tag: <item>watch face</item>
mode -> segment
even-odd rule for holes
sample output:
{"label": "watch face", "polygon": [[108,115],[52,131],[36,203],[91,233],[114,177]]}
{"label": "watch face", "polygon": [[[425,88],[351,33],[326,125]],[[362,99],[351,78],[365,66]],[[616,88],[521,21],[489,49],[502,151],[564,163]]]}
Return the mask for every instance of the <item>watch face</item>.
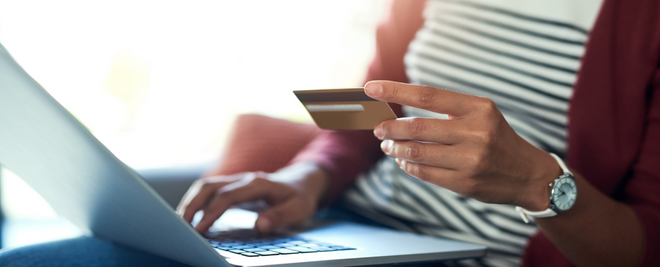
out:
{"label": "watch face", "polygon": [[561,211],[565,211],[571,208],[575,202],[577,194],[577,190],[575,182],[570,176],[563,176],[557,180],[553,188],[552,193],[552,198],[554,206]]}

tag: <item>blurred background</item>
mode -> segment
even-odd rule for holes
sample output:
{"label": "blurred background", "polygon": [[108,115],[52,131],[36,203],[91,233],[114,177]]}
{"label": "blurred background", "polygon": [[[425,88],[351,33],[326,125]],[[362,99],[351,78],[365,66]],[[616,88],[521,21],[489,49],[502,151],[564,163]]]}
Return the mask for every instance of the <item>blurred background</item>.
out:
{"label": "blurred background", "polygon": [[[387,6],[387,0],[298,0],[204,1],[120,0],[94,1],[72,0],[51,1],[41,0],[0,0],[0,41],[29,74],[82,122],[116,155],[131,167],[141,169],[208,163],[213,162],[221,152],[229,127],[239,113],[257,113],[299,122],[312,123],[304,108],[290,91],[298,89],[339,88],[360,86],[374,52],[375,29]],[[3,168],[0,174],[0,195],[5,221],[2,238],[4,247],[13,247],[79,235],[79,231],[71,224],[57,216],[44,200],[11,171]]]}

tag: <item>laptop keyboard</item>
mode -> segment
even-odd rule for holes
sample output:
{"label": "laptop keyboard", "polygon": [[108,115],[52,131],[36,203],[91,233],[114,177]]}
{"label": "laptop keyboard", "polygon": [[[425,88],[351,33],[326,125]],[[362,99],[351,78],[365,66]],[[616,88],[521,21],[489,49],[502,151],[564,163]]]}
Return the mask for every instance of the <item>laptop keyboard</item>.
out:
{"label": "laptop keyboard", "polygon": [[356,249],[354,248],[306,239],[299,236],[279,236],[275,235],[267,236],[261,236],[253,230],[249,229],[240,229],[236,230],[224,231],[213,233],[207,237],[210,244],[217,249],[249,257],[281,255],[304,253],[313,253],[352,250]]}

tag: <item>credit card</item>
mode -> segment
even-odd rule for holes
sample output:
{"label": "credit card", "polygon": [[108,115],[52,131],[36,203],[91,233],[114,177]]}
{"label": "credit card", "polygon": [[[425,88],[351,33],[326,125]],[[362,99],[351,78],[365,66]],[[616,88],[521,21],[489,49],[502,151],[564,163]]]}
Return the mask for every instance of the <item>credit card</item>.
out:
{"label": "credit card", "polygon": [[303,90],[299,90],[293,91],[296,96],[305,107],[317,125],[322,129],[345,130],[373,130],[377,125],[386,120],[390,120],[398,118],[387,103],[371,98],[364,93],[364,88],[347,88],[345,89]]}

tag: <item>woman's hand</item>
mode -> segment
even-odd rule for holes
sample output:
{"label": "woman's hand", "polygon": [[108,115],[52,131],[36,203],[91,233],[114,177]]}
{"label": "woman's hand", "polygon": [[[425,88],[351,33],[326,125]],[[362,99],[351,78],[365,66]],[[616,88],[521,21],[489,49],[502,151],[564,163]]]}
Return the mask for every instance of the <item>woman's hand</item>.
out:
{"label": "woman's hand", "polygon": [[386,154],[395,158],[403,170],[412,176],[446,188],[464,196],[471,197],[484,202],[517,205],[532,211],[545,210],[549,205],[550,192],[548,184],[561,174],[561,169],[550,155],[525,141],[510,127],[491,99],[425,86],[383,81],[371,81],[365,87],[366,94],[375,99],[414,107],[449,115],[449,120],[426,118],[407,118],[386,121],[375,127],[374,134],[382,141],[381,148]]}
{"label": "woman's hand", "polygon": [[281,227],[296,225],[303,223],[313,215],[325,190],[327,180],[325,172],[315,164],[302,162],[288,166],[274,173],[256,172],[249,172],[223,176],[204,177],[196,181],[183,198],[177,210],[187,222],[191,222],[196,212],[200,210],[204,210],[204,216],[196,226],[196,230],[201,233],[206,232],[221,215],[232,206],[247,202],[264,200],[270,207],[260,213],[254,227],[260,232],[270,232]]}

